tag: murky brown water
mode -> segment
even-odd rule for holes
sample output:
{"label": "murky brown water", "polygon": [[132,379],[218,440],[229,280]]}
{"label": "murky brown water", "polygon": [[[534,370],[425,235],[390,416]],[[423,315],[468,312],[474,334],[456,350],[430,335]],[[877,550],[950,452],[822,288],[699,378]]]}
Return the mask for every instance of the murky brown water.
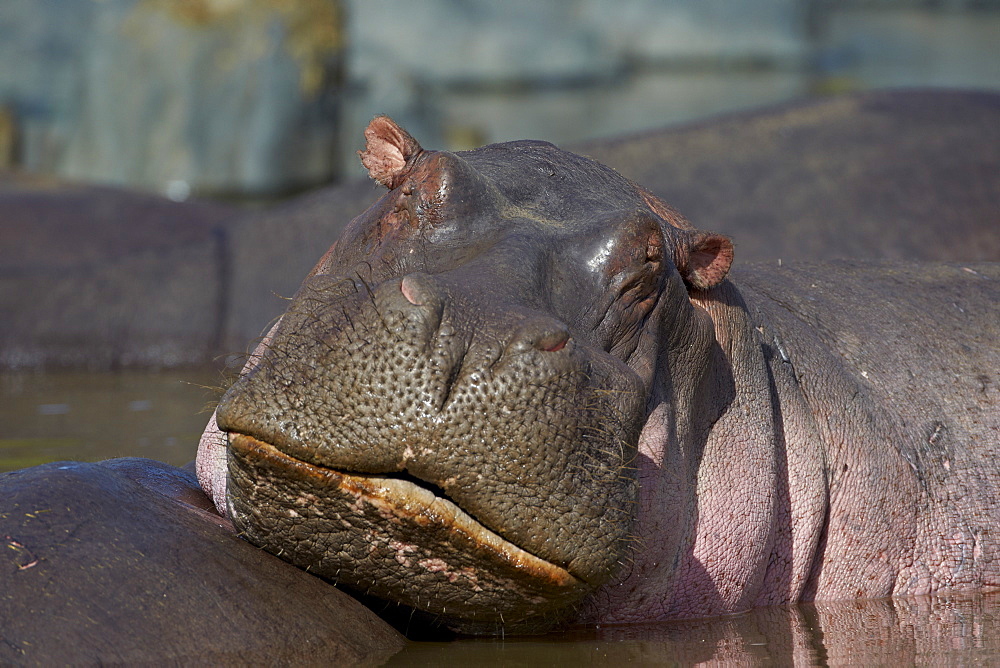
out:
{"label": "murky brown water", "polygon": [[[449,642],[413,642],[388,665],[446,665],[563,666],[631,664],[640,665],[901,665],[1000,665],[1000,594],[831,603],[767,608],[736,616],[639,626],[576,630],[536,638],[462,639]],[[217,371],[184,371],[154,374],[135,372],[111,374],[63,373],[42,374],[20,373],[0,375],[0,472],[61,459],[97,460],[119,456],[143,456],[181,465],[193,459],[199,437],[217,393],[204,388],[219,385],[221,377]]]}
{"label": "murky brown water", "polygon": [[142,456],[181,466],[195,457],[198,439],[212,410],[206,410],[219,396],[203,386],[219,386],[222,374],[213,370],[189,370],[161,373],[133,372],[98,374],[78,372],[50,373],[0,373],[0,472],[63,459],[91,461],[123,456]]}
{"label": "murky brown water", "polygon": [[444,643],[412,643],[388,662],[390,666],[454,665],[555,666],[628,665],[691,665],[782,666],[849,665],[853,666],[964,665],[1000,665],[1000,595],[963,597],[943,597],[831,603],[765,608],[736,616],[637,626],[567,631],[556,636],[506,639],[460,640]]}

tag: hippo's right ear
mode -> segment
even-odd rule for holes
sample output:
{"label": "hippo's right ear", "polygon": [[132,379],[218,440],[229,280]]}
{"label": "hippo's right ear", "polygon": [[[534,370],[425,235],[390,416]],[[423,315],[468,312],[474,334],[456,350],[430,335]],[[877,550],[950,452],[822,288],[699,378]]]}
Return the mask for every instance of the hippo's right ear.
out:
{"label": "hippo's right ear", "polygon": [[375,117],[369,124],[364,133],[366,140],[366,150],[358,152],[363,165],[368,169],[371,177],[380,184],[390,189],[398,187],[409,170],[413,161],[423,150],[417,141],[388,116],[381,115]]}
{"label": "hippo's right ear", "polygon": [[734,256],[734,248],[731,239],[721,234],[696,230],[679,230],[680,239],[676,250],[675,265],[686,283],[698,289],[709,289],[721,283],[729,272]]}

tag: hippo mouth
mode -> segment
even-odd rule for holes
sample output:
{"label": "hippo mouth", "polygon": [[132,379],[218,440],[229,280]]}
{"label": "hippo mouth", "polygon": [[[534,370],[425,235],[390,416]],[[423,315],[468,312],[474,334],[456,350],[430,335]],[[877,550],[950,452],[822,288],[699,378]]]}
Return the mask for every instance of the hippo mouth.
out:
{"label": "hippo mouth", "polygon": [[449,620],[454,615],[462,621],[448,625],[461,630],[477,631],[484,624],[503,623],[510,630],[511,622],[527,615],[536,619],[580,599],[592,587],[566,569],[534,555],[487,528],[447,498],[411,479],[345,472],[311,464],[280,452],[276,447],[245,434],[229,433],[229,511],[235,525],[247,539],[296,565],[354,589],[426,610]]}

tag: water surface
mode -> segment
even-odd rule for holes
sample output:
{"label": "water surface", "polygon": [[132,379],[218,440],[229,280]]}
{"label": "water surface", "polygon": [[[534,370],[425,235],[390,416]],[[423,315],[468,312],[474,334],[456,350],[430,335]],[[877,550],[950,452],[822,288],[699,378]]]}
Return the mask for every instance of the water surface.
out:
{"label": "water surface", "polygon": [[476,666],[622,666],[627,665],[826,666],[925,666],[1000,665],[1000,594],[838,602],[766,607],[743,614],[707,619],[591,629],[575,629],[549,636],[499,639],[461,639],[453,641],[412,643],[388,662],[389,666],[464,665]]}
{"label": "water surface", "polygon": [[[555,666],[608,665],[853,665],[1000,665],[1000,594],[823,603],[765,608],[734,616],[645,625],[572,630],[546,636],[497,639],[459,639],[446,642],[414,642],[388,662],[394,666],[452,665]],[[0,472],[63,459],[92,461],[121,456],[144,456],[181,466],[194,458],[199,437],[218,395],[223,376],[213,369],[159,373],[125,372],[111,374],[65,373],[6,373],[0,376]]]}
{"label": "water surface", "polygon": [[194,458],[199,437],[211,413],[209,407],[218,399],[219,391],[205,388],[220,385],[223,377],[219,371],[206,369],[155,373],[132,371],[113,373],[61,372],[51,373],[17,372],[0,374],[0,471],[13,470],[52,461],[67,459],[93,461],[122,456],[142,456],[181,466]]}

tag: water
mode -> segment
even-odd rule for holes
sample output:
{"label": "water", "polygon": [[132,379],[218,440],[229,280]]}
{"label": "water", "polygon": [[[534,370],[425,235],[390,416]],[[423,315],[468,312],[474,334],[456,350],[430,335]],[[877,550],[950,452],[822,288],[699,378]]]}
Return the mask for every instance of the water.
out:
{"label": "water", "polygon": [[40,374],[31,372],[0,374],[0,472],[63,459],[93,461],[122,456],[142,456],[180,466],[194,459],[199,437],[211,413],[210,407],[219,396],[219,390],[209,390],[205,386],[220,386],[222,375],[214,370],[189,370],[159,373],[129,372],[102,374],[70,372]]}
{"label": "water", "polygon": [[392,666],[457,665],[549,666],[626,665],[815,665],[892,666],[919,665],[1000,665],[1000,595],[982,595],[839,602],[763,608],[740,615],[637,626],[573,630],[540,638],[465,639],[444,643],[412,643],[387,663]]}
{"label": "water", "polygon": [[[740,615],[637,626],[575,629],[545,636],[498,639],[459,639],[446,642],[413,642],[389,661],[391,666],[440,665],[566,666],[631,664],[644,665],[958,665],[1000,665],[1000,594],[821,603],[764,608]],[[91,461],[120,456],[146,456],[180,466],[194,458],[198,439],[220,391],[205,388],[222,384],[220,372],[206,370],[160,373],[126,372],[113,374],[63,373],[6,373],[0,376],[0,472],[66,458]]]}

